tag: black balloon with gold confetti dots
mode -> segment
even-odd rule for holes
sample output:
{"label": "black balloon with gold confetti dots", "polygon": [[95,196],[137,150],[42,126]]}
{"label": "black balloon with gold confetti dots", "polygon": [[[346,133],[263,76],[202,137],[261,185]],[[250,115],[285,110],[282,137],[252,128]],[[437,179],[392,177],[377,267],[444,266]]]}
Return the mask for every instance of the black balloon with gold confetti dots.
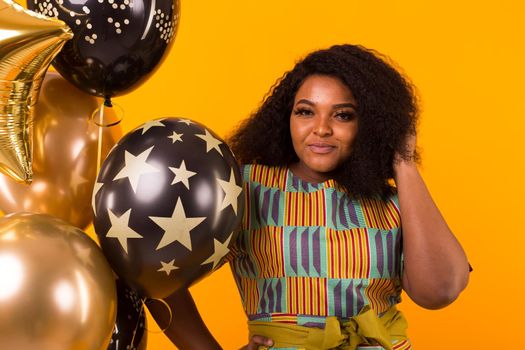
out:
{"label": "black balloon with gold confetti dots", "polygon": [[74,38],[68,42],[52,63],[60,74],[80,89],[90,94],[103,97],[110,97],[127,92],[135,88],[154,72],[172,44],[179,22],[179,0],[26,0],[29,9],[50,17],[56,17],[67,23],[74,33]]}
{"label": "black balloon with gold confetti dots", "polygon": [[110,343],[107,350],[145,350],[147,346],[147,320],[145,316],[145,309],[141,297],[132,289],[125,284],[121,279],[117,279],[116,283],[117,287],[117,316]]}

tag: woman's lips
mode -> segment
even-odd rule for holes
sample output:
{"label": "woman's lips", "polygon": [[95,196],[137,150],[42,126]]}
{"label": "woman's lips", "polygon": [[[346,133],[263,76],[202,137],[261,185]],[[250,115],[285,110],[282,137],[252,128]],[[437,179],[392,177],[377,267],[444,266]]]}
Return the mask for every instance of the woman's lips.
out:
{"label": "woman's lips", "polygon": [[331,145],[327,144],[319,143],[315,143],[314,144],[310,144],[308,145],[309,149],[314,153],[321,154],[331,153],[330,152],[335,149],[335,147]]}

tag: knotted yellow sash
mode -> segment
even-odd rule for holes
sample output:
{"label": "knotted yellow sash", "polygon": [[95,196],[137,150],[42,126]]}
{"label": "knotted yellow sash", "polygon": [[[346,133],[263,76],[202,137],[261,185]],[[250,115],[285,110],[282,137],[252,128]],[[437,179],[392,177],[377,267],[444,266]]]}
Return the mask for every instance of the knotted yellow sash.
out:
{"label": "knotted yellow sash", "polygon": [[[392,350],[392,342],[406,340],[407,323],[402,313],[393,306],[380,317],[367,305],[355,316],[346,321],[341,322],[334,316],[327,317],[324,329],[313,327],[308,327],[291,324],[260,321],[248,321],[250,337],[254,335],[261,335],[271,338],[274,343],[273,348],[293,348],[311,350],[323,350],[335,348],[347,350],[354,350],[360,345],[379,345],[388,350]],[[260,350],[268,348],[260,346]]]}

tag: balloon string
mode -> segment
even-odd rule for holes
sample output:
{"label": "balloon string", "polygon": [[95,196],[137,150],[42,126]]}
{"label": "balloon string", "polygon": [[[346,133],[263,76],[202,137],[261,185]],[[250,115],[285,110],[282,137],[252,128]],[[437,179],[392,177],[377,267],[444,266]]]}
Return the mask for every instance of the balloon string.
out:
{"label": "balloon string", "polygon": [[[108,96],[101,105],[101,106],[96,109],[92,114],[90,120],[96,125],[100,127],[111,127],[117,125],[122,121],[124,114],[123,109],[117,104],[113,103]],[[108,116],[104,116],[104,106],[114,113],[113,119],[110,112],[109,120],[107,123],[103,118]],[[94,115],[99,114],[98,120]]]}
{"label": "balloon string", "polygon": [[171,308],[168,303],[164,300],[162,299],[150,298],[146,298],[142,300],[143,306],[144,308],[145,304],[145,300],[152,300],[161,302],[168,310],[169,314],[169,321],[166,327],[162,329],[158,332],[149,330],[146,326],[145,328],[149,333],[156,334],[164,333],[170,326],[172,322],[173,318],[173,314]]}
{"label": "balloon string", "polygon": [[99,117],[99,121],[98,125],[99,125],[98,131],[98,135],[97,156],[97,162],[96,175],[98,176],[100,170],[102,159],[102,147],[103,141],[102,143],[103,133],[103,128],[99,126],[103,124],[104,112],[105,103],[100,106]]}
{"label": "balloon string", "polygon": [[[104,128],[109,128],[118,125],[122,121],[124,113],[122,109],[119,105],[113,103],[109,97],[106,97],[101,105],[97,109],[93,111],[90,118],[90,122],[94,123],[98,127],[97,154],[96,169],[97,177],[100,170],[103,161],[102,156],[103,139],[104,133]],[[105,119],[108,119],[107,123]]]}

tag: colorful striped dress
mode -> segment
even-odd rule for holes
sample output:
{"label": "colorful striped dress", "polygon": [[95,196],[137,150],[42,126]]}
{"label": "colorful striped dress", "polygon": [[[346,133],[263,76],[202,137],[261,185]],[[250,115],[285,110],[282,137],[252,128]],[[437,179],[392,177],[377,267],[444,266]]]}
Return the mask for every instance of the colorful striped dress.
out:
{"label": "colorful striped dress", "polygon": [[[316,184],[301,180],[286,167],[272,167],[261,165],[246,165],[243,169],[246,209],[239,238],[230,255],[229,260],[249,320],[291,323],[304,326],[323,328],[326,316],[336,316],[344,320],[359,313],[363,306],[368,305],[380,315],[394,305],[400,302],[402,250],[399,207],[396,194],[386,198],[363,199],[351,197],[332,180]],[[409,341],[394,345],[394,349],[410,349]]]}

